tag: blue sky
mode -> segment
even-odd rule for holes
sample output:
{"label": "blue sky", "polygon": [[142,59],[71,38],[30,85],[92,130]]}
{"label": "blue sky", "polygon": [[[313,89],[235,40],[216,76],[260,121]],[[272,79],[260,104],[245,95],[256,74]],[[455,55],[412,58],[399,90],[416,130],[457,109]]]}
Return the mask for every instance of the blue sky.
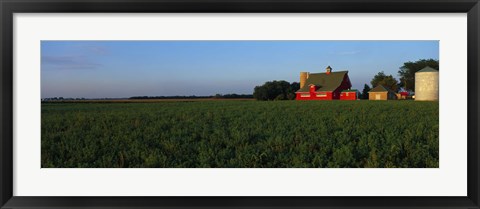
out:
{"label": "blue sky", "polygon": [[439,41],[434,41],[41,41],[41,98],[52,97],[118,98],[136,96],[152,96],[195,95],[199,96],[219,94],[252,94],[254,87],[273,80],[285,80],[291,82],[299,82],[299,75],[302,70],[313,73],[322,72],[329,64],[335,71],[348,70],[353,87],[361,91],[365,83],[369,84],[374,75],[381,71],[398,78],[398,71],[404,62],[422,59],[439,59]]}

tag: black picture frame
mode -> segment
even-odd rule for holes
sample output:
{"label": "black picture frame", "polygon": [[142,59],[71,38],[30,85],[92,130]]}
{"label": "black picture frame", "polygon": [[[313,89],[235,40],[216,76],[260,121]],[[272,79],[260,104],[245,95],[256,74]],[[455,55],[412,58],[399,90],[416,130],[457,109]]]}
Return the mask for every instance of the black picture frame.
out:
{"label": "black picture frame", "polygon": [[[480,58],[479,35],[480,5],[478,0],[335,0],[232,0],[228,1],[216,0],[88,0],[81,1],[76,0],[0,0],[1,18],[1,49],[0,62],[1,66],[0,83],[0,116],[1,120],[0,133],[0,202],[1,208],[214,208],[360,208],[479,208],[479,151],[478,134],[480,130],[478,124],[479,113],[478,109],[479,89],[479,62]],[[119,197],[29,197],[13,196],[13,117],[12,112],[15,107],[13,101],[13,13],[83,13],[95,13],[154,13],[158,12],[167,13],[195,13],[200,12],[227,13],[279,13],[283,12],[306,13],[467,13],[468,23],[468,161],[468,195],[464,197],[305,197]]]}

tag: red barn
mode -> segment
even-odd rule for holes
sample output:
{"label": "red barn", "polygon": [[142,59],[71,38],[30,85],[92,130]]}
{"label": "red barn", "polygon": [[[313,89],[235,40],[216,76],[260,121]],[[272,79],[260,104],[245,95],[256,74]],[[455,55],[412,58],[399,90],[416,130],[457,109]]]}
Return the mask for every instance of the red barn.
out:
{"label": "red barn", "polygon": [[343,90],[340,95],[340,100],[355,100],[359,99],[359,91],[355,89],[351,89],[353,90]]}
{"label": "red barn", "polygon": [[352,85],[348,76],[348,71],[333,72],[331,67],[328,66],[325,73],[315,73],[301,72],[300,77],[300,89],[296,93],[296,100],[327,100],[340,99],[342,91],[350,89]]}

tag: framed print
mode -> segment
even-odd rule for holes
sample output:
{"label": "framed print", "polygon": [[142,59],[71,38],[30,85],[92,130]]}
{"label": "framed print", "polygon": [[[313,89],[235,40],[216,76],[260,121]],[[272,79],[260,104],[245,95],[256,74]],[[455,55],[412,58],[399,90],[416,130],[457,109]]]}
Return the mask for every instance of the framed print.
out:
{"label": "framed print", "polygon": [[306,207],[335,208],[479,208],[478,159],[478,46],[479,6],[477,0],[457,1],[320,1],[141,1],[4,1],[0,4],[2,13],[1,54],[1,127],[0,202],[3,208],[139,208],[200,208],[211,207],[234,208],[302,208]]}

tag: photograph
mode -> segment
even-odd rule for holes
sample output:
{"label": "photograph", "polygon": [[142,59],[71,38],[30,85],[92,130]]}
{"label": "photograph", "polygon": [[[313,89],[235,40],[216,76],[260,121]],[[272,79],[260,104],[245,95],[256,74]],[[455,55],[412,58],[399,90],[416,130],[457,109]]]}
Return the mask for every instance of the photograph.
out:
{"label": "photograph", "polygon": [[42,40],[40,44],[41,126],[41,168],[385,168],[439,168],[439,40]]}

